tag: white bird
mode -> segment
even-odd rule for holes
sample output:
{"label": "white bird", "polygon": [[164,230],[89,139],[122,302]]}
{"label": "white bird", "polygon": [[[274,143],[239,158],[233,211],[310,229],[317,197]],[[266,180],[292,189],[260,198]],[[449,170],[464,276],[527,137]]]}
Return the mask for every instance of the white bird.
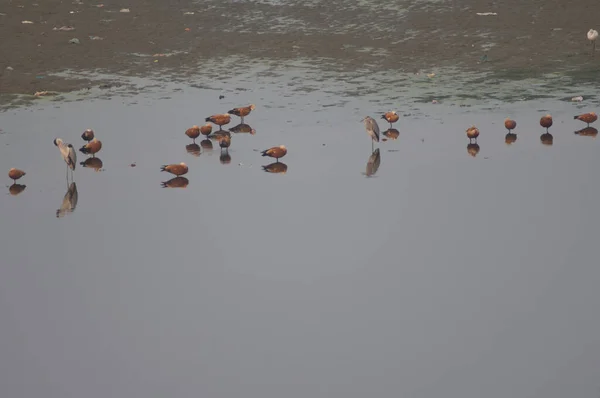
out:
{"label": "white bird", "polygon": [[73,171],[75,170],[77,158],[76,152],[74,148],[71,144],[64,143],[62,139],[56,138],[53,143],[58,147],[63,158],[67,165],[67,174],[69,167]]}
{"label": "white bird", "polygon": [[590,29],[587,34],[587,38],[592,44],[592,51],[595,51],[595,43],[599,35],[597,30],[591,29]]}

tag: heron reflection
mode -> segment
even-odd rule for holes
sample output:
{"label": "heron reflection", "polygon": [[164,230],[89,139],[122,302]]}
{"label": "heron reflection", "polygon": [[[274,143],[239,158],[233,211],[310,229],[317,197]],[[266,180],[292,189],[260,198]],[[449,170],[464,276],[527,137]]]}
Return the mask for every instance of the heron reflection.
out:
{"label": "heron reflection", "polygon": [[378,148],[373,151],[368,160],[366,167],[365,175],[368,177],[374,176],[377,172],[381,162],[381,157],[379,148]]}
{"label": "heron reflection", "polygon": [[56,212],[56,217],[59,218],[63,217],[67,214],[74,212],[76,208],[78,200],[78,193],[77,188],[75,182],[71,182],[65,195],[64,195],[62,203],[60,207]]}

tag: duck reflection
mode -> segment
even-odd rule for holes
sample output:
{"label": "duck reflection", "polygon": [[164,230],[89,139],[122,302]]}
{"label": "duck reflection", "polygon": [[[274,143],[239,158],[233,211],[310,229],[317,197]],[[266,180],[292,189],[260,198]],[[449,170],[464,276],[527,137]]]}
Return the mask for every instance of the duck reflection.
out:
{"label": "duck reflection", "polygon": [[[198,144],[192,143],[193,144],[186,145],[186,149],[187,153],[197,157],[200,156],[201,152],[201,148]],[[208,140],[209,142],[211,141],[209,140]]]}
{"label": "duck reflection", "polygon": [[9,188],[9,193],[14,196],[16,196],[23,192],[25,190],[26,186],[21,184],[13,183]]}
{"label": "duck reflection", "polygon": [[378,148],[373,151],[368,160],[366,167],[365,175],[368,177],[374,176],[377,172],[380,165],[381,161],[380,149]]}
{"label": "duck reflection", "polygon": [[69,186],[67,191],[64,197],[60,208],[56,212],[56,217],[59,218],[64,217],[66,214],[74,212],[77,205],[78,199],[78,193],[76,183],[72,182]]}
{"label": "duck reflection", "polygon": [[102,169],[103,165],[103,163],[101,159],[97,157],[89,157],[91,158],[87,158],[84,162],[80,162],[80,166],[81,165],[86,168],[90,168],[94,169],[94,171],[98,172]]}
{"label": "duck reflection", "polygon": [[255,135],[257,130],[253,129],[250,125],[243,123],[241,123],[229,129],[231,132],[236,133],[248,133],[251,135]]}
{"label": "duck reflection", "polygon": [[162,188],[185,188],[189,185],[189,180],[187,178],[180,176],[171,179],[167,181],[161,183]]}
{"label": "duck reflection", "polygon": [[505,136],[505,143],[508,145],[510,145],[516,142],[517,138],[517,134],[508,132]]}
{"label": "duck reflection", "polygon": [[211,140],[209,139],[205,139],[200,142],[200,146],[206,151],[212,151],[213,147],[213,144]]}
{"label": "duck reflection", "polygon": [[231,157],[227,149],[223,150],[225,151],[221,151],[220,158],[220,163],[223,164],[230,164],[231,162]]}
{"label": "duck reflection", "polygon": [[592,127],[587,127],[580,130],[574,132],[574,134],[581,136],[584,136],[595,137],[598,135],[598,131],[596,128]]}
{"label": "duck reflection", "polygon": [[549,146],[553,145],[553,138],[552,134],[548,133],[545,133],[540,136],[540,140],[543,145],[547,145]]}
{"label": "duck reflection", "polygon": [[476,157],[479,152],[480,152],[480,148],[479,144],[475,143],[469,143],[467,146],[467,150],[468,154],[472,156],[472,157]]}
{"label": "duck reflection", "polygon": [[286,174],[288,167],[285,163],[279,162],[273,162],[273,163],[266,165],[262,166],[263,170],[266,172],[271,173],[282,174]]}
{"label": "duck reflection", "polygon": [[231,138],[231,134],[230,131],[226,130],[220,130],[208,136],[208,138],[212,140],[220,141],[223,137],[226,137]]}
{"label": "duck reflection", "polygon": [[383,132],[383,135],[389,139],[391,140],[395,140],[398,139],[399,135],[399,131],[397,129],[391,128]]}

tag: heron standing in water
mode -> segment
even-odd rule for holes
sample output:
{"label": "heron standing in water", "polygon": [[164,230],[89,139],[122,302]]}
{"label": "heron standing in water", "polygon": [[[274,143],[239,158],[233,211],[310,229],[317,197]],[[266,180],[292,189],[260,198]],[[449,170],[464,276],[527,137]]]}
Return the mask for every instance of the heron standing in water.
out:
{"label": "heron standing in water", "polygon": [[374,142],[379,142],[380,130],[376,120],[369,116],[366,116],[360,121],[364,123],[367,134],[372,138],[372,151],[374,148]]}
{"label": "heron standing in water", "polygon": [[56,138],[54,141],[54,145],[58,147],[63,158],[63,159],[67,165],[67,180],[68,178],[68,172],[70,168],[74,172],[76,165],[77,158],[76,152],[74,148],[71,144],[64,143],[62,139]]}

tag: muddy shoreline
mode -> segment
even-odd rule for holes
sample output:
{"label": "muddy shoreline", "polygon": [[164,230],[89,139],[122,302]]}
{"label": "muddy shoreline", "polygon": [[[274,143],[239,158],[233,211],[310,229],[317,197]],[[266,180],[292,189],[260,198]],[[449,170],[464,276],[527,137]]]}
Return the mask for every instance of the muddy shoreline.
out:
{"label": "muddy shoreline", "polygon": [[[201,3],[182,2],[174,8],[169,2],[133,0],[126,3],[48,2],[10,1],[0,6],[0,54],[0,96],[11,94],[33,94],[40,91],[67,92],[108,83],[91,81],[84,76],[58,77],[51,74],[64,71],[97,71],[126,76],[145,76],[156,73],[181,77],[201,73],[203,61],[235,56],[286,61],[315,58],[319,67],[337,70],[394,71],[410,72],[450,66],[481,71],[500,71],[510,78],[524,74],[540,74],[549,72],[586,70],[588,74],[599,70],[600,54],[592,56],[584,34],[593,24],[591,13],[586,11],[592,4],[589,0],[568,6],[537,1],[527,4],[511,1],[485,7],[472,3],[459,7],[446,3],[421,3],[396,10],[367,5],[345,8],[336,2],[308,5],[300,2],[281,5],[241,2],[234,6],[211,1]],[[78,44],[69,43],[76,37]],[[477,15],[486,12],[497,15]]]}

